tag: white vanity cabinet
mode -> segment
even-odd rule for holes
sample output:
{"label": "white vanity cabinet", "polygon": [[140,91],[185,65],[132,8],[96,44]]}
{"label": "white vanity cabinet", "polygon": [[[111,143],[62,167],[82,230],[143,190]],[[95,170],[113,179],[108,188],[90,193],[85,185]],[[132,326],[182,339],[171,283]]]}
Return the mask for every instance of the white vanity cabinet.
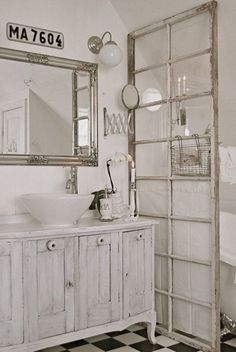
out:
{"label": "white vanity cabinet", "polygon": [[23,342],[23,291],[22,278],[23,280],[22,271],[22,243],[19,241],[0,241],[0,347],[19,344]]}
{"label": "white vanity cabinet", "polygon": [[22,232],[19,226],[11,233],[9,229],[5,236],[0,227],[1,236],[0,243],[0,352],[30,352],[112,331],[122,330],[133,324],[141,322],[147,323],[148,337],[152,343],[156,343],[155,336],[156,313],[154,303],[154,221],[143,219],[133,223],[115,222],[111,224],[106,224],[90,220],[81,221],[80,226],[60,229],[38,228],[39,224],[27,231],[25,225]]}
{"label": "white vanity cabinet", "polygon": [[25,307],[26,321],[25,332],[29,341],[36,341],[48,337],[66,333],[74,330],[74,273],[73,238],[49,238],[37,241],[33,240],[26,241],[24,247],[24,269],[25,291]]}

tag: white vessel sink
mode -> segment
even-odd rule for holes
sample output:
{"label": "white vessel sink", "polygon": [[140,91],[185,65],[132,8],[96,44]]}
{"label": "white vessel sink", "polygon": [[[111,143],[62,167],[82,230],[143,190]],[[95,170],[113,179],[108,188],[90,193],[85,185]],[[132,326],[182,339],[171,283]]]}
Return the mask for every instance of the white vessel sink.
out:
{"label": "white vessel sink", "polygon": [[81,217],[86,211],[89,207],[94,197],[93,195],[63,194],[25,194],[20,197],[23,203],[32,216],[36,219],[41,223],[47,225],[71,225]]}

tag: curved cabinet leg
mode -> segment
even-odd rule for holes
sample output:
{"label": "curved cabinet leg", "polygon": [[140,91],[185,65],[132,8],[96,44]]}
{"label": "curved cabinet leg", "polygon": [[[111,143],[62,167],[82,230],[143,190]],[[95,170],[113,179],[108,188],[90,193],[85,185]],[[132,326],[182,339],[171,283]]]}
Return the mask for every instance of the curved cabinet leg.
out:
{"label": "curved cabinet leg", "polygon": [[151,344],[157,344],[157,341],[155,336],[156,322],[156,312],[154,312],[152,316],[152,318],[151,322],[148,322],[147,325],[147,335],[149,340]]}

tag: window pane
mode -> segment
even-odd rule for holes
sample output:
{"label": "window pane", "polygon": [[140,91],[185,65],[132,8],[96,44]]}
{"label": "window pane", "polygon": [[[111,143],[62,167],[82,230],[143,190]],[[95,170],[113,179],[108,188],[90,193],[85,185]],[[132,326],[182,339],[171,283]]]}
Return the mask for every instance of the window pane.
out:
{"label": "window pane", "polygon": [[211,259],[211,228],[210,224],[202,223],[179,221],[173,221],[173,254],[179,256],[201,260],[210,261]]}
{"label": "window pane", "polygon": [[167,104],[157,106],[160,108],[156,111],[151,111],[146,108],[138,109],[135,112],[135,128],[136,140],[144,140],[162,138],[167,138],[167,123],[168,119],[167,112]]}
{"label": "window pane", "polygon": [[209,12],[204,13],[196,16],[183,21],[177,23],[172,26],[172,58],[186,55],[195,52],[209,48],[210,45],[209,40]]}
{"label": "window pane", "polygon": [[210,127],[212,112],[212,98],[208,96],[199,98],[187,100],[184,102],[179,103],[177,102],[172,103],[172,135],[175,136],[179,135],[184,136],[195,134],[203,135],[206,133],[210,133]]}
{"label": "window pane", "polygon": [[168,169],[167,164],[167,143],[155,143],[151,144],[137,145],[136,148],[136,158],[137,176],[167,176]]}
{"label": "window pane", "polygon": [[183,182],[181,181],[173,181],[173,214],[177,216],[181,216],[198,217],[208,219],[211,217],[211,208],[210,183],[206,182],[188,181]]}
{"label": "window pane", "polygon": [[191,95],[211,91],[210,64],[210,56],[207,54],[182,61],[172,64],[172,97],[184,95]]}
{"label": "window pane", "polygon": [[[157,100],[161,100],[167,98],[167,73],[166,66],[163,66],[163,67],[146,71],[143,72],[135,75],[135,84],[138,90],[140,97],[140,104],[145,103],[145,101],[143,101],[143,95],[146,90],[151,88],[152,89],[157,89],[159,92],[161,97]],[[154,94],[153,98],[152,99],[151,97],[149,102],[154,101],[156,100]]]}
{"label": "window pane", "polygon": [[140,205],[140,213],[156,214],[167,215],[168,203],[168,190],[166,181],[144,180],[138,180],[137,183]]}
{"label": "window pane", "polygon": [[167,58],[167,33],[166,28],[162,28],[164,29],[159,30],[136,39],[135,44],[135,55],[136,69],[156,64],[160,64],[166,62]]}
{"label": "window pane", "polygon": [[[183,301],[182,300],[174,299],[173,302],[173,328],[179,332],[184,332],[190,335],[189,338],[199,337],[198,342],[201,338],[201,341],[206,342],[211,341],[211,310],[206,307],[201,306]],[[197,342],[197,338],[195,341]]]}

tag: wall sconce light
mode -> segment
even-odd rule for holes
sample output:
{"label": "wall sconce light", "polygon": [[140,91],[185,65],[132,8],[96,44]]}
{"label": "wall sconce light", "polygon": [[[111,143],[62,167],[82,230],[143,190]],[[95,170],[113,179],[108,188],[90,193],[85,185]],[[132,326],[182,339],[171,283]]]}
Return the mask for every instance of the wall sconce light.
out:
{"label": "wall sconce light", "polygon": [[[117,43],[112,40],[112,36],[110,32],[106,31],[102,36],[101,38],[97,36],[91,36],[88,40],[88,47],[91,52],[99,55],[99,59],[101,63],[108,66],[113,67],[117,66],[122,60],[122,52]],[[103,43],[103,39],[107,33],[110,37],[107,42]]]}

